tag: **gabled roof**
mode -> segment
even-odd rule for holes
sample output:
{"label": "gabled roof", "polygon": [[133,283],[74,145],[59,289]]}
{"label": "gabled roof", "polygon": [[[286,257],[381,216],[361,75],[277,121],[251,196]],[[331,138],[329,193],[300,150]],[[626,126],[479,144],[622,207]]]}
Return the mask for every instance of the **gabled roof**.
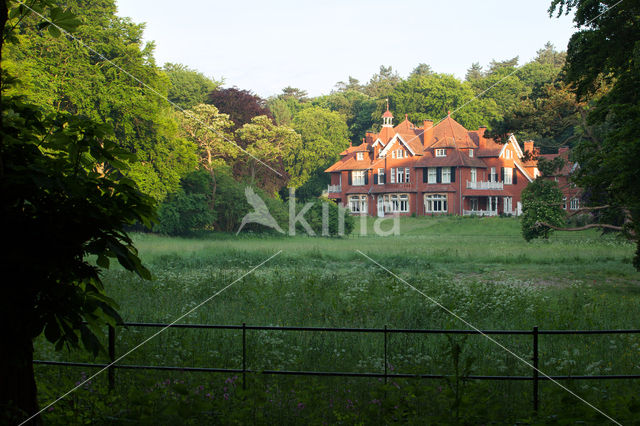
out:
{"label": "gabled roof", "polygon": [[461,149],[477,148],[478,146],[471,137],[469,131],[448,115],[448,116],[433,127],[429,131],[425,131],[424,149],[443,148],[456,148]]}

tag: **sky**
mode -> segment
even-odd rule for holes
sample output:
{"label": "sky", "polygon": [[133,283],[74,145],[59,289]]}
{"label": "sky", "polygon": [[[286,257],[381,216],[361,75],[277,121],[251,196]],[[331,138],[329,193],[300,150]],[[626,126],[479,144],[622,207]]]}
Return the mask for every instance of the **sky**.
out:
{"label": "sky", "polygon": [[331,93],[338,81],[347,81],[350,75],[365,83],[378,71],[381,65],[390,66],[404,78],[420,63],[429,64],[435,72],[453,74],[461,80],[472,63],[478,62],[486,68],[492,59],[503,60],[519,56],[520,64],[527,63],[548,40],[559,50],[564,50],[573,31],[572,16],[549,17],[547,10],[551,0],[450,0],[446,1],[418,0],[330,0],[322,1],[288,0],[252,1],[168,0],[117,0],[118,16],[129,17],[136,23],[146,23],[145,41],[155,41],[155,57],[160,66],[166,62],[181,63],[217,80],[224,79],[224,86],[250,90],[264,98],[279,94],[284,87],[291,86],[306,90],[311,97]]}

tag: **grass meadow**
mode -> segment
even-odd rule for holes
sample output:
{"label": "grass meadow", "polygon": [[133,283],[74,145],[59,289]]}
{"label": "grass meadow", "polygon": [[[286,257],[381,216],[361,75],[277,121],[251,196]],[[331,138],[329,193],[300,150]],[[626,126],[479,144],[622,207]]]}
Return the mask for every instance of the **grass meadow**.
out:
{"label": "grass meadow", "polygon": [[[524,242],[516,218],[402,218],[399,235],[384,237],[375,236],[371,218],[365,227],[359,222],[353,235],[342,238],[289,237],[258,234],[205,234],[190,238],[172,238],[148,234],[135,234],[136,247],[156,279],[146,282],[117,267],[103,273],[108,294],[118,302],[125,322],[171,322],[280,250],[280,254],[179,322],[205,324],[468,329],[463,323],[358,253],[358,249],[461,317],[482,329],[637,329],[640,310],[640,275],[630,266],[635,246],[613,235],[601,235],[596,231],[555,234],[547,241]],[[531,382],[462,381],[464,375],[530,375],[532,370],[482,336],[456,336],[400,334],[388,336],[388,372],[446,374],[446,380],[390,379],[387,384],[372,378],[322,378],[249,375],[244,391],[237,375],[117,370],[115,391],[108,392],[105,372],[45,412],[44,419],[47,424],[239,424],[350,424],[409,423],[477,424],[498,423],[550,424],[580,422],[597,425],[605,420],[596,411],[550,382],[541,383],[541,409],[531,412]],[[257,370],[275,369],[368,372],[384,372],[383,335],[366,334],[247,331],[247,368]],[[540,370],[550,375],[640,374],[640,335],[558,336],[540,336]],[[120,363],[198,367],[241,368],[241,336],[238,330],[199,330],[169,329],[129,355]],[[573,380],[562,384],[625,425],[638,421],[640,381]],[[35,366],[42,406],[97,370],[43,366]],[[123,354],[157,330],[131,327],[117,330],[116,353]],[[99,361],[79,351],[54,351],[48,344],[37,341],[35,359]],[[531,336],[494,336],[501,343],[526,360],[531,358]]]}

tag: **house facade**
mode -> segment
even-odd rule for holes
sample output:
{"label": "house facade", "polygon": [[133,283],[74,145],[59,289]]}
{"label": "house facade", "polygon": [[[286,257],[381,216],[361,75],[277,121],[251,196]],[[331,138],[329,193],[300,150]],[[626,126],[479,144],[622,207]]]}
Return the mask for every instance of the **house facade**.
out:
{"label": "house facade", "polygon": [[[525,161],[523,152],[512,135],[506,144],[499,144],[491,139],[484,138],[485,127],[469,131],[449,116],[436,125],[431,121],[424,121],[422,127],[418,127],[406,119],[394,127],[392,113],[388,109],[382,117],[383,125],[379,133],[367,133],[361,145],[351,146],[340,154],[342,158],[325,171],[331,175],[331,182],[328,188],[328,196],[348,208],[354,214],[364,214],[381,217],[389,214],[412,215],[433,215],[444,214],[493,216],[503,214],[517,215],[521,213],[521,202],[520,195],[523,188],[539,175],[535,161]],[[525,151],[533,151],[533,142],[525,142]]]}

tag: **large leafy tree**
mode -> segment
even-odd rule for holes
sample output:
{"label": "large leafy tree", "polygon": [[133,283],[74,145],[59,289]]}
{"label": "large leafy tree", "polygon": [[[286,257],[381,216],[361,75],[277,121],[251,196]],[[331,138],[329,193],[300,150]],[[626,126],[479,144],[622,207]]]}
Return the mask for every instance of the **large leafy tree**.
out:
{"label": "large leafy tree", "polygon": [[219,88],[210,93],[208,98],[207,103],[214,105],[219,111],[229,116],[234,125],[232,130],[235,131],[251,121],[255,117],[262,115],[273,118],[264,100],[250,91],[233,87],[231,88]]}
{"label": "large leafy tree", "polygon": [[248,182],[252,185],[256,185],[270,193],[274,193],[291,179],[301,172],[295,160],[295,156],[301,147],[301,136],[289,127],[274,125],[270,118],[266,116],[257,116],[236,131],[236,138],[241,145],[246,147],[246,151],[252,155],[246,155],[241,158],[236,168],[242,170],[242,174],[247,176]]}
{"label": "large leafy tree", "polygon": [[215,106],[206,104],[199,104],[190,110],[186,111],[182,120],[181,128],[187,138],[198,147],[200,167],[208,172],[211,177],[211,192],[210,201],[212,210],[215,203],[215,196],[217,188],[216,169],[238,157],[240,150],[233,140],[230,130],[233,126],[228,114],[221,114]]}
{"label": "large leafy tree", "polygon": [[407,114],[412,122],[419,123],[428,119],[438,121],[447,115],[447,113],[463,106],[453,117],[468,129],[477,128],[482,125],[487,125],[491,119],[497,117],[497,105],[492,99],[482,98],[474,100],[474,92],[469,83],[460,81],[451,75],[443,74],[425,74],[423,75],[415,75],[397,85],[390,97],[390,107],[396,116]]}
{"label": "large leafy tree", "polygon": [[292,176],[288,186],[299,187],[308,181],[310,177],[319,173],[324,174],[324,169],[337,160],[339,155],[348,145],[348,129],[343,116],[335,112],[315,106],[300,111],[294,118],[293,127],[301,136],[301,147],[294,152],[293,168],[288,169]]}
{"label": "large leafy tree", "polygon": [[168,90],[168,99],[184,109],[188,109],[200,104],[205,103],[210,92],[216,89],[222,83],[209,78],[199,72],[181,64],[167,63],[163,66],[163,70],[168,77],[170,82],[170,86]]}
{"label": "large leafy tree", "polygon": [[603,213],[597,217],[608,218],[616,217],[623,218],[617,223],[599,222],[600,226],[619,230],[639,245],[633,265],[640,270],[640,242],[637,237],[640,230],[640,187],[637,183],[640,166],[640,91],[640,3],[630,0],[615,1],[573,0],[553,0],[549,9],[550,14],[575,12],[574,21],[578,29],[570,39],[567,52],[566,79],[572,86],[579,101],[591,100],[601,90],[603,83],[611,89],[595,100],[587,118],[589,124],[598,128],[598,132],[592,132],[589,138],[584,139],[575,147],[574,158],[580,165],[575,181],[585,189],[587,196],[585,201],[591,210],[598,209]]}
{"label": "large leafy tree", "polygon": [[159,200],[179,186],[180,178],[195,168],[196,160],[193,146],[177,136],[177,121],[170,105],[162,98],[168,94],[169,79],[155,64],[152,43],[143,44],[143,25],[132,23],[129,19],[117,17],[115,0],[67,0],[61,3],[76,16],[79,24],[74,36],[91,44],[91,49],[68,36],[55,37],[59,31],[53,26],[47,27],[56,31],[42,31],[37,27],[38,17],[29,13],[10,22],[15,27],[13,35],[18,43],[10,44],[3,56],[3,66],[6,71],[20,78],[22,84],[14,89],[7,89],[6,94],[19,94],[50,112],[65,111],[74,114],[82,114],[93,120],[111,125],[114,129],[113,139],[120,146],[136,154],[139,161],[124,173],[136,181],[144,191]]}

